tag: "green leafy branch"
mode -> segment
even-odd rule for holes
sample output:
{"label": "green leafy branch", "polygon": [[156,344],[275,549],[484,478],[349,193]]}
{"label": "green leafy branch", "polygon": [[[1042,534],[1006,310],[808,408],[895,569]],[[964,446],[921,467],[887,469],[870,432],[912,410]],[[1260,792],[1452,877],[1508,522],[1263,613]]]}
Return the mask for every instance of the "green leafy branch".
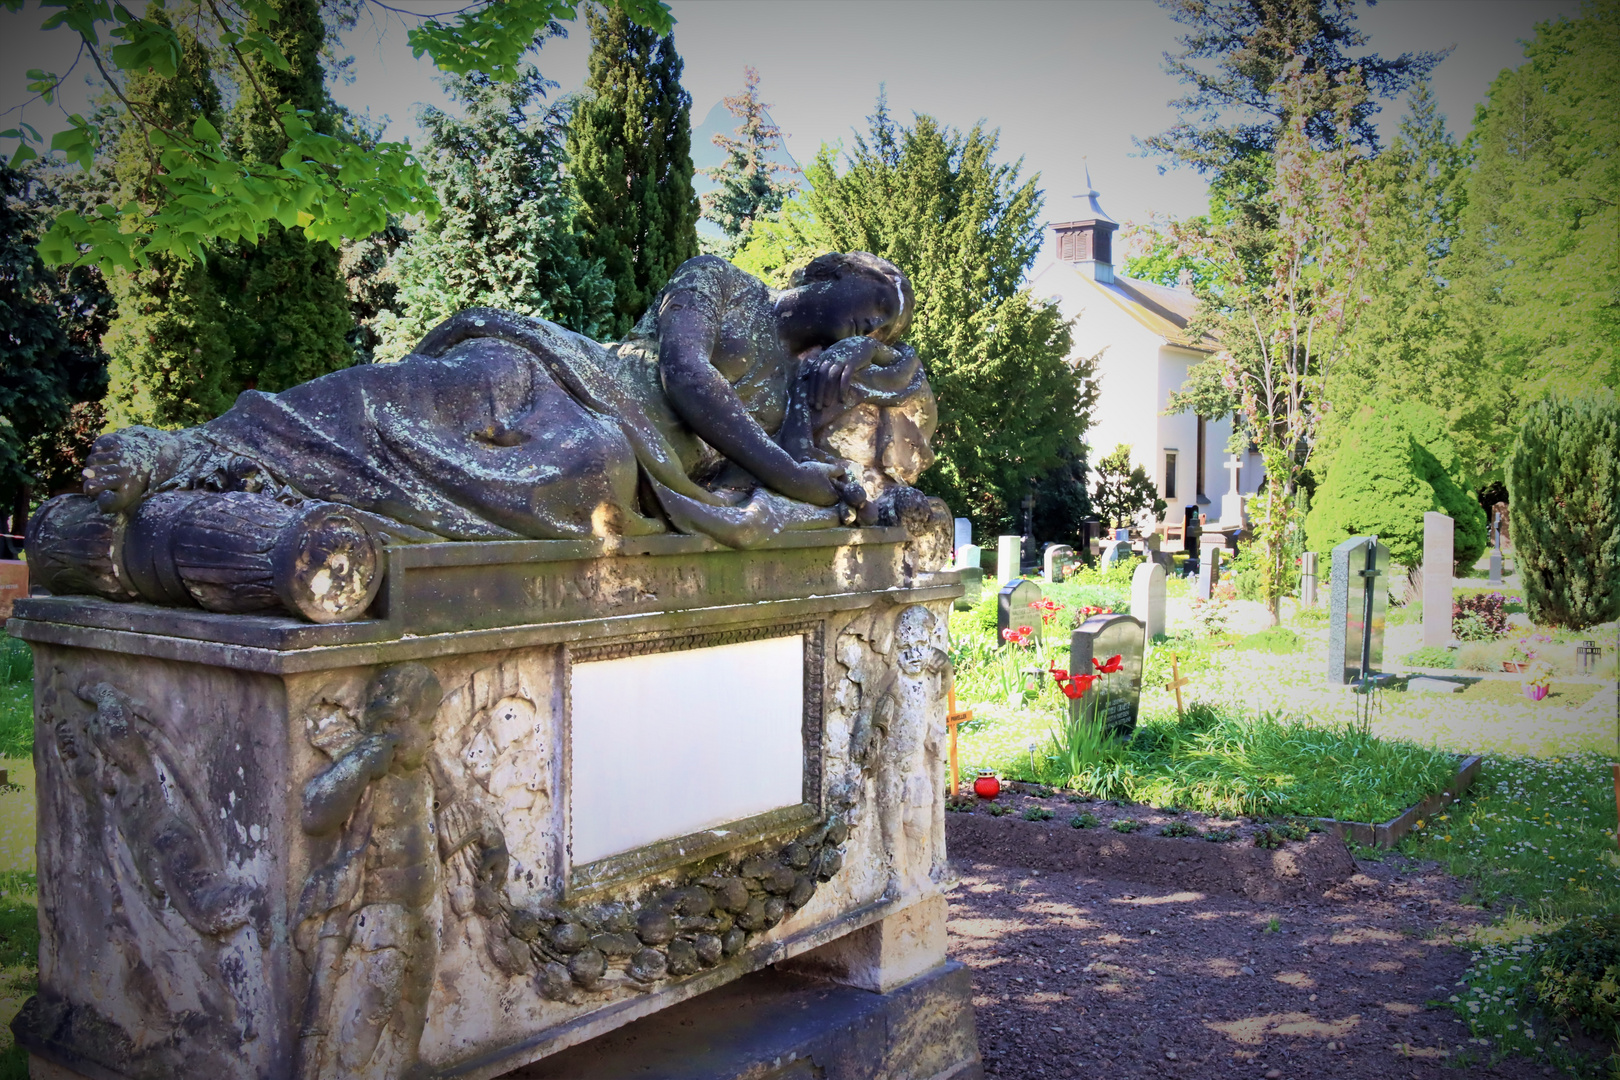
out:
{"label": "green leafy branch", "polygon": [[[202,256],[205,241],[262,239],[274,222],[335,245],[345,237],[363,237],[383,229],[390,214],[437,213],[438,205],[408,142],[384,142],[363,148],[316,130],[311,112],[284,104],[278,110],[285,148],[275,163],[237,161],[225,149],[221,135],[208,120],[199,117],[188,131],[166,126],[132,96],[118,76],[140,71],[175,78],[181,61],[181,40],[164,22],[137,17],[121,4],[99,0],[45,0],[44,7],[53,10],[41,30],[66,28],[81,38],[81,55],[88,54],[130,121],[140,126],[157,164],[153,180],[165,197],[150,206],[130,199],[121,206],[103,204],[89,214],[63,211],[40,240],[39,253],[48,264],[95,262],[103,268],[144,266],[151,257],[164,254],[185,262]],[[560,0],[511,0],[468,5],[447,22],[431,17],[408,33],[415,56],[429,55],[439,68],[461,74],[480,69],[501,82],[518,78],[518,60],[550,21],[575,18],[577,5]],[[257,78],[257,65],[290,71],[286,56],[262,27],[278,21],[278,12],[264,0],[202,1],[217,35],[260,100],[269,100]],[[66,129],[52,134],[48,150],[90,171],[102,138],[97,125],[74,113]],[[662,0],[612,0],[639,24],[666,34],[674,22]],[[45,140],[31,124],[0,130],[0,140],[16,140],[11,166],[37,158]],[[62,78],[35,68],[27,73],[29,91],[50,104]],[[19,12],[25,0],[0,0],[7,11]]]}

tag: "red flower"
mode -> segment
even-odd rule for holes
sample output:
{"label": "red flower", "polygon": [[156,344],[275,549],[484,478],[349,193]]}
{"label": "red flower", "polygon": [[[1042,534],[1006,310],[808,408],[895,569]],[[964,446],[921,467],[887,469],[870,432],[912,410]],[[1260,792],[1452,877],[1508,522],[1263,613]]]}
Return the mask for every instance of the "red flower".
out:
{"label": "red flower", "polygon": [[1116,654],[1105,662],[1096,660],[1095,658],[1091,661],[1099,674],[1111,674],[1119,671],[1122,667],[1122,655]]}
{"label": "red flower", "polygon": [[1065,696],[1072,700],[1082,697],[1091,687],[1100,676],[1094,675],[1082,675],[1071,677],[1061,682],[1060,686]]}
{"label": "red flower", "polygon": [[1070,678],[1069,674],[1066,670],[1053,667],[1049,667],[1049,671],[1055,681],[1061,684]]}
{"label": "red flower", "polygon": [[1021,626],[1017,628],[1018,634],[1027,637],[1033,634],[1033,627],[1029,626]]}
{"label": "red flower", "polygon": [[1029,644],[1033,629],[1029,627],[1020,627],[1016,629],[1005,629],[1001,631],[1002,637],[1009,642],[1015,645],[1022,646]]}

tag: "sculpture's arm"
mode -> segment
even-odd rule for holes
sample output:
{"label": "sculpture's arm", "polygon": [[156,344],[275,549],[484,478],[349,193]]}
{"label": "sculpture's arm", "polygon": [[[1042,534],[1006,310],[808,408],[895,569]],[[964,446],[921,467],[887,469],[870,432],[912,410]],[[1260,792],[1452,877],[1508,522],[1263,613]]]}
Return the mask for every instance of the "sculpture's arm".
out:
{"label": "sculpture's arm", "polygon": [[742,466],[769,488],[787,496],[816,505],[829,506],[839,502],[842,492],[836,481],[843,476],[843,468],[819,462],[800,463],[772,439],[747,410],[733,388],[710,361],[720,331],[716,319],[690,290],[677,290],[667,294],[659,318],[660,339],[659,366],[665,392],[676,411],[698,435],[732,461]]}
{"label": "sculpture's arm", "polygon": [[384,775],[390,767],[397,739],[390,735],[366,735],[327,769],[306,784],[303,801],[302,826],[308,835],[322,835],[341,827],[350,817],[370,782]]}

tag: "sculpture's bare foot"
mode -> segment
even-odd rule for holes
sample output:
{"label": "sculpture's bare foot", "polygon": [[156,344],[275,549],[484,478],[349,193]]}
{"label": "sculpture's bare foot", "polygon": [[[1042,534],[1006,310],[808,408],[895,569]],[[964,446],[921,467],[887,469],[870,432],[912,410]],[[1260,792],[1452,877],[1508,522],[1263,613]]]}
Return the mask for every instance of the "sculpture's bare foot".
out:
{"label": "sculpture's bare foot", "polygon": [[134,426],[98,437],[82,471],[85,495],[97,500],[98,507],[105,513],[118,513],[130,509],[149,488],[162,460],[173,455],[180,441],[176,434],[142,426]]}

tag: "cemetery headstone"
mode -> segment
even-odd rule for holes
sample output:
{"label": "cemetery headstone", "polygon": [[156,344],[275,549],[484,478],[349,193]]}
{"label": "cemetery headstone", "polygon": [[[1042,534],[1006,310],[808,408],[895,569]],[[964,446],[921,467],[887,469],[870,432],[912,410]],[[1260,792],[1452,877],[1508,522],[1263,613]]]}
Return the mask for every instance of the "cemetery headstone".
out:
{"label": "cemetery headstone", "polygon": [[1389,551],[1373,537],[1352,537],[1336,546],[1331,553],[1331,589],[1327,678],[1331,685],[1350,685],[1360,680],[1364,666],[1369,677],[1381,662],[1388,595]]}
{"label": "cemetery headstone", "polygon": [[960,565],[956,567],[963,587],[963,594],[954,601],[955,610],[969,610],[979,603],[983,595],[984,570],[976,563],[972,565]]}
{"label": "cemetery headstone", "polygon": [[1020,568],[1022,537],[1015,535],[1003,535],[998,538],[997,565],[997,585],[1020,577]]}
{"label": "cemetery headstone", "polygon": [[1489,575],[1490,584],[1499,585],[1503,583],[1503,560],[1499,551],[1493,551],[1490,556]]}
{"label": "cemetery headstone", "polygon": [[1118,735],[1128,735],[1135,727],[1138,715],[1145,641],[1143,623],[1131,615],[1096,615],[1071,632],[1069,670],[1074,675],[1094,673],[1098,670],[1095,662],[1105,664],[1116,655],[1120,657],[1119,669],[1100,678],[1085,695],[1070,701],[1071,716],[1081,719],[1100,707],[1107,728]]}
{"label": "cemetery headstone", "polygon": [[1114,539],[1103,542],[1099,564],[1102,569],[1107,569],[1117,562],[1131,554],[1129,540]]}
{"label": "cemetery headstone", "polygon": [[1454,553],[1454,520],[1447,515],[1431,511],[1424,514],[1424,539],[1422,641],[1424,647],[1445,648],[1451,640],[1452,596]]}
{"label": "cemetery headstone", "polygon": [[1124,541],[1128,542],[1130,538],[1130,532],[1129,528],[1115,528],[1112,533],[1112,538],[1117,541]]}
{"label": "cemetery headstone", "polygon": [[1055,544],[1048,547],[1044,554],[1044,579],[1050,583],[1062,582],[1066,579],[1076,560],[1076,554],[1073,548],[1067,545]]}
{"label": "cemetery headstone", "polygon": [[1026,626],[1033,628],[1037,642],[1043,637],[1042,613],[1031,605],[1042,599],[1042,592],[1038,585],[1026,578],[1003,583],[998,594],[997,619],[997,643],[1006,646],[1007,640],[1003,631]]}
{"label": "cemetery headstone", "polygon": [[1101,522],[1096,519],[1086,519],[1081,522],[1081,534],[1082,546],[1094,564],[1100,553],[1099,546],[1101,534]]}
{"label": "cemetery headstone", "polygon": [[1318,556],[1313,552],[1305,552],[1301,558],[1301,606],[1312,607],[1316,605],[1319,581],[1318,572]]}
{"label": "cemetery headstone", "polygon": [[1196,594],[1198,598],[1206,601],[1212,598],[1215,587],[1219,583],[1222,552],[1222,546],[1217,542],[1202,546],[1200,552],[1198,578]]}
{"label": "cemetery headstone", "polygon": [[0,622],[10,618],[14,601],[27,596],[29,591],[28,563],[21,560],[0,560]]}
{"label": "cemetery headstone", "polygon": [[1184,508],[1183,517],[1182,550],[1190,555],[1196,555],[1198,548],[1198,539],[1202,530],[1199,509],[1195,506],[1188,506]]}
{"label": "cemetery headstone", "polygon": [[1223,528],[1237,528],[1243,526],[1243,499],[1239,491],[1239,475],[1242,464],[1241,458],[1234,454],[1222,466],[1230,472],[1230,489],[1222,496],[1220,524]]}
{"label": "cemetery headstone", "polygon": [[1144,625],[1146,638],[1150,640],[1166,632],[1166,572],[1164,567],[1156,562],[1149,562],[1137,567],[1133,575],[1131,598],[1131,611],[1140,618]]}
{"label": "cemetery headstone", "polygon": [[957,550],[972,543],[972,526],[971,519],[958,517],[954,519],[954,535],[953,550]]}
{"label": "cemetery headstone", "polygon": [[959,570],[970,567],[977,569],[982,567],[982,547],[969,543],[960,546],[956,549],[955,568]]}

